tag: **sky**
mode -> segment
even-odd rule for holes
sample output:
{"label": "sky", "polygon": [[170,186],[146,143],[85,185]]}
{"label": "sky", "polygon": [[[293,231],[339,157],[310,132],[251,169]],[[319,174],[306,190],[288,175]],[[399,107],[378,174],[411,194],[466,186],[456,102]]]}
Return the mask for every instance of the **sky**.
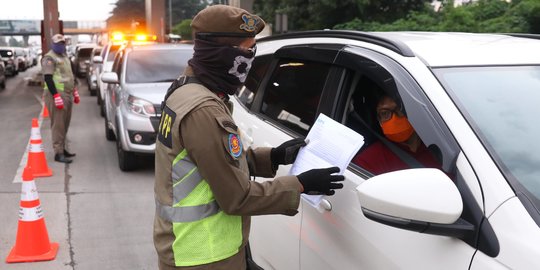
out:
{"label": "sky", "polygon": [[[61,20],[70,21],[103,21],[108,18],[117,0],[57,0]],[[43,19],[43,0],[0,0],[0,20],[39,20]]]}

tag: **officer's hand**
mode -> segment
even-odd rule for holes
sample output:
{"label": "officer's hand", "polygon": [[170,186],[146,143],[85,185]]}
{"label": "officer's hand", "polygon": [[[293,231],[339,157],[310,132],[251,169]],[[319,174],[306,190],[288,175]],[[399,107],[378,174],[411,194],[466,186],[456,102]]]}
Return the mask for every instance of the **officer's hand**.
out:
{"label": "officer's hand", "polygon": [[318,195],[322,194],[329,195],[335,195],[335,189],[343,189],[343,183],[336,183],[344,180],[344,175],[332,175],[340,171],[338,167],[331,167],[329,168],[317,169],[313,169],[297,175],[297,177],[304,188],[303,193],[314,195]]}
{"label": "officer's hand", "polygon": [[64,104],[62,99],[59,93],[58,93],[53,96],[54,98],[55,105],[57,109],[61,109],[60,110],[64,108]]}
{"label": "officer's hand", "polygon": [[73,92],[74,99],[74,103],[77,104],[79,104],[80,100],[80,96],[79,95],[78,90],[76,87]]}
{"label": "officer's hand", "polygon": [[306,145],[306,144],[303,138],[296,138],[291,140],[290,140],[271,150],[271,161],[274,168],[281,164],[283,165],[292,164],[295,160],[300,148]]}

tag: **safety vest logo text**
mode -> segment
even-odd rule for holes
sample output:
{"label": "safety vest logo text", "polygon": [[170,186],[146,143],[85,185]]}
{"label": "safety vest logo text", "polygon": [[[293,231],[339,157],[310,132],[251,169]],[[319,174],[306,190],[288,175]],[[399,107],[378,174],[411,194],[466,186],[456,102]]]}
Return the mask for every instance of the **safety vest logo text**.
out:
{"label": "safety vest logo text", "polygon": [[165,106],[164,110],[163,110],[158,131],[158,140],[164,145],[170,148],[172,148],[172,125],[174,124],[176,116],[176,113],[169,108],[170,107]]}

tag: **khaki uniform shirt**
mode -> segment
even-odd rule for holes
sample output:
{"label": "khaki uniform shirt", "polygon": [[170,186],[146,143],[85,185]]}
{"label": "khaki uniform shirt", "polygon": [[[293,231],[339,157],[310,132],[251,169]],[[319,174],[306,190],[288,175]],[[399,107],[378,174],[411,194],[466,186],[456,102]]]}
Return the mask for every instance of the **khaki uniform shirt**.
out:
{"label": "khaki uniform shirt", "polygon": [[[168,99],[166,104],[181,120],[178,125],[172,124],[172,151],[158,140],[156,146],[156,170],[155,197],[161,204],[172,205],[171,162],[182,149],[187,149],[190,158],[196,165],[201,175],[209,184],[220,208],[227,214],[242,216],[243,241],[237,254],[225,260],[199,266],[187,267],[182,269],[245,269],[245,255],[243,251],[247,242],[250,228],[250,216],[272,214],[296,215],[299,202],[301,185],[296,176],[287,176],[275,178],[274,180],[261,183],[250,180],[250,176],[274,177],[275,173],[272,169],[270,157],[270,148],[246,149],[238,158],[234,158],[228,147],[228,136],[232,133],[240,134],[226,104],[212,92],[200,84],[186,84],[175,91]],[[154,241],[162,269],[164,265],[175,266],[171,247],[175,237],[172,231],[172,224],[156,216],[154,230]],[[191,107],[187,113],[184,107]],[[189,68],[186,73],[190,73]]]}
{"label": "khaki uniform shirt", "polygon": [[[59,55],[51,51],[51,52],[55,54],[61,62],[56,62],[56,60],[48,55],[44,55],[41,61],[42,65],[42,75],[53,75],[57,66],[60,68],[60,72],[65,76],[70,78],[70,80],[64,83],[64,92],[70,96],[74,89],[77,84],[77,82],[71,68],[71,63],[68,57],[64,55]],[[45,91],[45,95],[50,95],[50,91]],[[62,92],[57,89],[58,93]]]}

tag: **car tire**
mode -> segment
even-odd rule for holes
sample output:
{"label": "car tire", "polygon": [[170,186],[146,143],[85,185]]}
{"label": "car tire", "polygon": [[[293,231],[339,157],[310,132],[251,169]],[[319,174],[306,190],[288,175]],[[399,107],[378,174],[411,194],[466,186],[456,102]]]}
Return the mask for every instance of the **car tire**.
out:
{"label": "car tire", "polygon": [[135,170],[137,163],[137,159],[136,155],[132,152],[126,151],[122,149],[121,143],[121,139],[119,137],[116,141],[118,163],[120,170],[126,172]]}
{"label": "car tire", "polygon": [[99,88],[96,90],[97,94],[97,105],[100,105],[101,103],[101,93]]}
{"label": "car tire", "polygon": [[113,130],[108,126],[108,121],[106,117],[105,117],[104,121],[105,125],[104,124],[105,132],[105,136],[108,141],[113,141],[117,138],[116,137]]}
{"label": "car tire", "polygon": [[5,89],[6,85],[6,83],[5,78],[2,82],[1,84],[0,82],[0,89]]}
{"label": "car tire", "polygon": [[105,104],[103,103],[105,103],[102,99],[102,102],[101,100],[99,104],[100,108],[100,116],[105,117]]}
{"label": "car tire", "polygon": [[96,90],[89,89],[89,91],[91,96],[96,96],[97,92]]}

